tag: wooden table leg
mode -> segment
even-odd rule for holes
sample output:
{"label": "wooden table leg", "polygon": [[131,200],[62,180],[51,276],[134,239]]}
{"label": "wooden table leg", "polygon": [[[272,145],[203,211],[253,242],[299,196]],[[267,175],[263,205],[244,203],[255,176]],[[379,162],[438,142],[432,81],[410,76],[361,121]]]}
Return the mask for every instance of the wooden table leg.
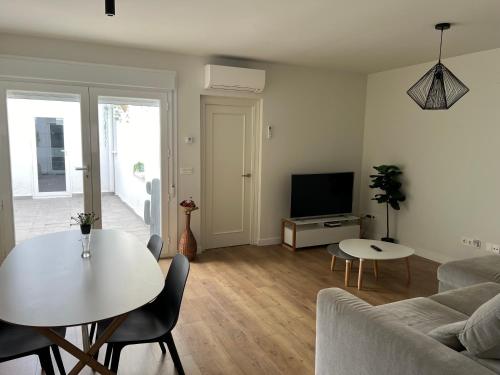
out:
{"label": "wooden table leg", "polygon": [[378,280],[378,261],[376,260],[373,261],[374,273],[375,279]]}
{"label": "wooden table leg", "polygon": [[350,274],[352,266],[352,261],[350,260],[346,260],[345,277],[345,286],[348,287],[349,285],[350,278]]}
{"label": "wooden table leg", "polygon": [[50,328],[42,327],[32,327],[36,330],[48,338],[57,345],[78,359],[80,360],[73,369],[69,372],[69,375],[76,375],[87,365],[101,374],[108,375],[112,375],[113,373],[103,365],[93,358],[94,355],[99,349],[122,323],[126,318],[126,313],[113,319],[103,333],[89,349],[88,351],[83,351],[67,340],[59,335]]}
{"label": "wooden table leg", "polygon": [[[60,347],[81,361],[83,361],[95,370],[101,374],[108,375],[114,374],[104,366],[98,362],[91,356],[87,353],[84,352],[79,348],[60,336],[50,328],[34,327],[38,332],[44,335]],[[75,372],[74,369],[69,374],[78,374],[80,371]]]}
{"label": "wooden table leg", "polygon": [[331,265],[331,271],[333,272],[334,270],[336,261],[336,257],[334,256],[332,256]]}
{"label": "wooden table leg", "polygon": [[363,270],[363,265],[364,261],[363,259],[359,259],[359,263],[358,278],[358,290],[361,290],[362,286]]}
{"label": "wooden table leg", "polygon": [[407,284],[409,285],[411,281],[411,279],[410,264],[409,257],[406,258],[407,275]]}

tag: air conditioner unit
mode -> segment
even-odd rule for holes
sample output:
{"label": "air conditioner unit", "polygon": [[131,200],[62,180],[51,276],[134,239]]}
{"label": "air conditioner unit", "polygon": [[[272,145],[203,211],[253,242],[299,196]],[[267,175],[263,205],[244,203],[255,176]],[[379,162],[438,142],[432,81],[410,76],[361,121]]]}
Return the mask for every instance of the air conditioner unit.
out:
{"label": "air conditioner unit", "polygon": [[242,91],[248,91],[258,93],[262,92],[265,86],[265,71],[263,70],[241,68],[217,65],[205,65],[205,89],[218,89]]}

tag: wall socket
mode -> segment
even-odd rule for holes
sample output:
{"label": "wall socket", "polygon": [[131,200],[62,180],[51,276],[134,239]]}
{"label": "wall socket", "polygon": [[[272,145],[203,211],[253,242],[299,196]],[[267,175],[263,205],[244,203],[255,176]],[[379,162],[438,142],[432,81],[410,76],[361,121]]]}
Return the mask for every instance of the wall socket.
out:
{"label": "wall socket", "polygon": [[478,239],[476,239],[468,237],[462,237],[461,239],[461,243],[466,246],[468,246],[476,248],[481,248],[481,241]]}
{"label": "wall socket", "polygon": [[486,242],[486,250],[493,253],[500,254],[500,245]]}

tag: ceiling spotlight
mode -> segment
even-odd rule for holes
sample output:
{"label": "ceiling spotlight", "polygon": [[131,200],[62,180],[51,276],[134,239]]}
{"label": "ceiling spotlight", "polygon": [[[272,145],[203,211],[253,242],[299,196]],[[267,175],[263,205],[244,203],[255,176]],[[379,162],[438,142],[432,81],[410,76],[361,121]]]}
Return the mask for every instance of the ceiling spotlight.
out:
{"label": "ceiling spotlight", "polygon": [[105,14],[110,17],[115,16],[115,0],[105,0]]}

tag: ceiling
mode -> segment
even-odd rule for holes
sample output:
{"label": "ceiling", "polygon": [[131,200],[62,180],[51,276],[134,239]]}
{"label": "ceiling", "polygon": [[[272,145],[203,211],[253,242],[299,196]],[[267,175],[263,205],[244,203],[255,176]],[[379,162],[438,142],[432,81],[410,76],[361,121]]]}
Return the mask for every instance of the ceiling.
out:
{"label": "ceiling", "polygon": [[104,0],[1,0],[0,32],[23,34],[87,41],[207,56],[225,56],[368,73],[429,61],[438,58],[439,33],[432,28],[439,21],[456,23],[444,36],[443,56],[453,56],[500,47],[500,0],[191,0],[116,0],[117,16],[112,18],[104,16]]}

